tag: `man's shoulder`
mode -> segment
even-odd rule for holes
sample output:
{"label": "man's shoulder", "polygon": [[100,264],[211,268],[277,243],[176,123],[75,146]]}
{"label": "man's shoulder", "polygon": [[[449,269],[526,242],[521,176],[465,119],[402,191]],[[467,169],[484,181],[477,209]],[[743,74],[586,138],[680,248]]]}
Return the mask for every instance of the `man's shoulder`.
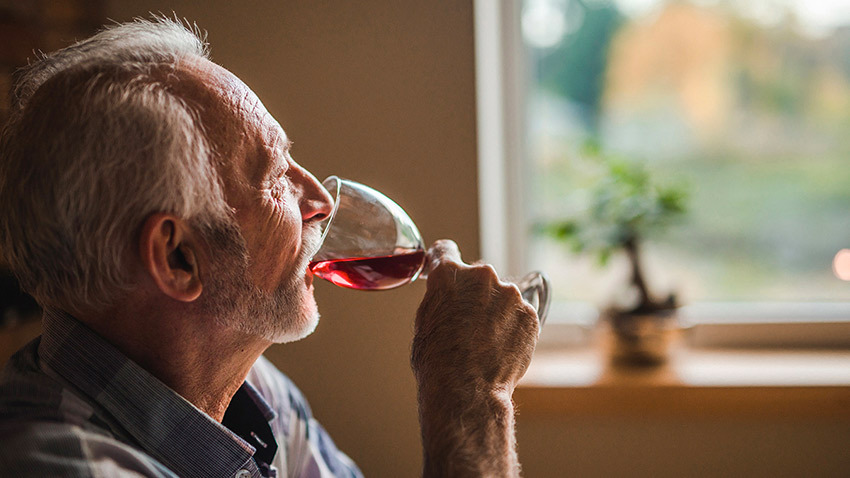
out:
{"label": "man's shoulder", "polygon": [[170,477],[175,476],[153,458],[109,436],[68,423],[53,421],[31,420],[4,420],[0,425],[0,442],[5,444],[0,450],[0,476],[26,477],[31,476],[68,476],[79,477],[102,476],[125,476]]}
{"label": "man's shoulder", "polygon": [[39,366],[37,353],[39,337],[14,354],[8,361],[0,374],[0,423],[12,420],[19,421],[29,419],[38,420],[57,421],[62,419],[59,409],[63,392],[63,386],[44,373]]}
{"label": "man's shoulder", "polygon": [[171,476],[160,470],[155,461],[113,437],[107,426],[98,419],[91,404],[44,371],[38,359],[38,338],[11,357],[0,375],[0,443],[4,444],[0,449],[0,476],[161,476]]}
{"label": "man's shoulder", "polygon": [[51,422],[63,422],[75,425],[82,425],[92,420],[95,414],[94,409],[89,400],[84,399],[82,394],[45,371],[38,357],[38,338],[11,356],[0,376],[0,424],[11,421],[18,422],[34,421]]}

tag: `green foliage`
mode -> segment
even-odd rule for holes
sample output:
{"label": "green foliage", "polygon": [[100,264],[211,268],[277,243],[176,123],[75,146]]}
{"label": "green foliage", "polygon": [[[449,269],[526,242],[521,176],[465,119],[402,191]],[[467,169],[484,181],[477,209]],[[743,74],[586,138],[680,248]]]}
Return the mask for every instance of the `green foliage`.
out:
{"label": "green foliage", "polygon": [[600,112],[604,86],[604,80],[611,40],[622,22],[622,17],[613,3],[603,2],[589,2],[582,0],[568,0],[579,5],[583,13],[581,23],[577,30],[551,51],[542,54],[538,62],[539,83],[549,90],[583,107],[588,125],[593,131]]}
{"label": "green foliage", "polygon": [[659,185],[654,182],[645,164],[604,154],[598,145],[590,143],[583,150],[583,158],[594,165],[586,190],[582,191],[583,203],[578,212],[543,226],[543,232],[566,245],[575,253],[590,253],[596,255],[601,266],[605,265],[612,254],[625,249],[629,244],[634,245],[650,235],[662,231],[685,212],[686,190],[682,185]]}

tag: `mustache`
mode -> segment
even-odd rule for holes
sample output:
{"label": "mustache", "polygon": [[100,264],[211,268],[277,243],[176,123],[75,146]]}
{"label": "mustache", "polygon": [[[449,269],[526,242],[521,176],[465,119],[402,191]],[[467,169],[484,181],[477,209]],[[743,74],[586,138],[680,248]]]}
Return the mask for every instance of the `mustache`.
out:
{"label": "mustache", "polygon": [[315,224],[305,225],[302,231],[302,244],[299,256],[299,260],[306,267],[319,250],[321,246],[321,229],[319,225],[314,223]]}

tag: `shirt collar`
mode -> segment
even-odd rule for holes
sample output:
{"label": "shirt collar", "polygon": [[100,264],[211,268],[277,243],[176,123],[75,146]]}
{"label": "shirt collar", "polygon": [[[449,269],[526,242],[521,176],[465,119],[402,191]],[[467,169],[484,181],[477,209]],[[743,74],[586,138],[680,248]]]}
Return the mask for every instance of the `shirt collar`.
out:
{"label": "shirt collar", "polygon": [[[257,466],[252,459],[257,449],[245,440],[204,413],[127,357],[85,325],[64,312],[48,309],[44,313],[44,328],[38,354],[45,364],[97,403],[118,422],[143,450],[181,476],[194,477],[220,476],[224,472],[231,474],[246,468],[256,475]],[[261,416],[266,421],[265,428],[275,413],[250,384],[243,383],[231,405],[236,408],[232,411],[228,408],[227,414],[252,417],[253,426]],[[265,436],[264,431],[255,433],[260,440],[253,443],[266,444],[257,457],[270,464],[277,446],[272,435]]]}
{"label": "shirt collar", "polygon": [[254,457],[259,463],[271,464],[278,447],[269,423],[277,415],[251,384],[244,382],[232,399],[223,417],[222,424],[254,447],[256,451]]}

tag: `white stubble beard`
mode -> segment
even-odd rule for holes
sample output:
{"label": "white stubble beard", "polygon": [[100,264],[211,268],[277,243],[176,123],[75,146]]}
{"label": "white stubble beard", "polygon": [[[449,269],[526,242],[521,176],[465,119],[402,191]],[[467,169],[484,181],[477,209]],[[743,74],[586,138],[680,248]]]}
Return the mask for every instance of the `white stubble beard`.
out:
{"label": "white stubble beard", "polygon": [[220,256],[215,258],[216,264],[205,288],[208,295],[204,305],[205,310],[214,316],[219,325],[253,336],[260,337],[274,343],[286,343],[299,340],[311,334],[318,325],[319,315],[312,289],[305,284],[305,277],[310,260],[318,249],[320,240],[318,225],[305,225],[302,231],[302,245],[290,274],[279,287],[270,293],[261,289],[251,281],[248,266],[250,260],[244,240],[236,226],[227,226],[220,232],[221,237],[215,242],[224,243],[215,248]]}

